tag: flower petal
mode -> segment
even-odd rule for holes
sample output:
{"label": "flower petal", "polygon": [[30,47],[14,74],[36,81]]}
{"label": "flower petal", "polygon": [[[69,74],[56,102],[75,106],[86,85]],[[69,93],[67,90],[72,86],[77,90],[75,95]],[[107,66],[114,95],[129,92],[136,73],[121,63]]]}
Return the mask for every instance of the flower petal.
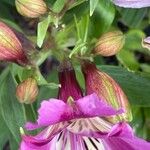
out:
{"label": "flower petal", "polygon": [[150,143],[147,142],[142,139],[134,137],[135,138],[128,138],[112,137],[110,138],[105,140],[105,146],[107,150],[120,150],[121,147],[121,150],[144,150],[142,149],[149,150],[150,148]]}
{"label": "flower petal", "polygon": [[150,143],[148,143],[148,142],[134,136],[132,128],[126,123],[121,123],[114,125],[114,126],[111,131],[108,135],[108,138],[103,139],[105,140],[105,145],[107,149],[116,150],[120,150],[120,146],[121,148],[121,150],[140,150],[144,149],[146,150],[150,149]]}
{"label": "flower petal", "polygon": [[64,130],[68,125],[68,123],[66,122],[62,123],[60,123],[53,125],[52,125],[48,127],[38,134],[39,135],[33,136],[23,135],[22,138],[23,139],[20,147],[22,147],[22,149],[21,150],[25,147],[25,148],[27,147],[28,148],[29,146],[30,150],[32,148],[33,150],[36,149],[40,148],[44,146],[46,147],[52,139]]}
{"label": "flower petal", "polygon": [[[116,110],[111,107],[112,106],[107,105],[104,101],[100,100],[98,96],[95,93],[84,97],[80,99],[76,102],[76,105],[80,112],[81,113],[79,117],[81,118],[84,117],[97,117],[95,116],[103,117],[113,115],[120,114],[124,112],[122,109]],[[77,115],[79,115],[78,113]]]}
{"label": "flower petal", "polygon": [[38,128],[51,125],[62,121],[68,120],[74,117],[73,116],[72,108],[68,105],[62,101],[60,100],[55,99],[51,99],[48,101],[43,101],[41,104],[41,106],[39,110],[38,111],[39,116],[38,117],[37,123],[32,123],[28,122],[25,126],[28,130],[32,130]]}
{"label": "flower petal", "polygon": [[150,7],[150,0],[112,0],[114,4],[120,6],[120,7],[135,8]]}
{"label": "flower petal", "polygon": [[68,130],[73,133],[76,134],[83,136],[98,138],[101,138],[106,137],[109,132],[110,132],[113,125],[107,121],[99,117],[95,117],[93,118],[87,118],[77,119],[68,126],[67,129]]}

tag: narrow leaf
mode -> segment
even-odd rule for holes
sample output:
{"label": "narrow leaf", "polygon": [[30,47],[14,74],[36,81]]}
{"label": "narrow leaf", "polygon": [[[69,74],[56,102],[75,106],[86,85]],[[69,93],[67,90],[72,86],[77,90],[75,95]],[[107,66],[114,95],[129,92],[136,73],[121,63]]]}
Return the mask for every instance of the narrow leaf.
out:
{"label": "narrow leaf", "polygon": [[49,27],[49,22],[50,24],[51,20],[50,14],[47,18],[42,21],[38,23],[37,36],[37,45],[41,48],[42,45],[46,35],[48,27]]}
{"label": "narrow leaf", "polygon": [[90,16],[92,16],[95,9],[99,0],[90,0]]}

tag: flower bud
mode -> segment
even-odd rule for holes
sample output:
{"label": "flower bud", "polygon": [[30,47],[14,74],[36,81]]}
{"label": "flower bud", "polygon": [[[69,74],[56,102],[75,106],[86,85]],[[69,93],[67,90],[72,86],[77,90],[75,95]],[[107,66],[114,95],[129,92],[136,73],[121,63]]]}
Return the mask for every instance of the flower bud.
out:
{"label": "flower bud", "polygon": [[149,49],[150,51],[150,36],[145,38],[142,40],[142,46],[145,48]]}
{"label": "flower bud", "polygon": [[23,50],[22,43],[21,45],[20,41],[13,30],[14,29],[9,28],[7,25],[2,22],[0,22],[0,60],[7,61],[9,61],[17,63],[23,65],[28,63],[28,60],[26,56],[24,51]]}
{"label": "flower bud", "polygon": [[18,85],[16,89],[16,95],[18,99],[19,102],[22,103],[30,104],[34,102],[35,101],[38,94],[38,86],[36,80],[32,78],[29,78],[25,80]]}
{"label": "flower bud", "polygon": [[40,17],[40,16],[45,14],[47,12],[47,8],[46,3],[42,0],[15,0],[16,7],[18,12],[23,16],[31,18],[36,18]]}
{"label": "flower bud", "polygon": [[86,88],[86,92],[88,95],[94,93],[96,93],[99,97],[100,99],[104,101],[109,105],[110,105],[116,109],[123,108],[125,112],[122,114],[118,115],[114,117],[109,118],[110,121],[114,123],[115,121],[115,123],[119,121],[131,121],[132,117],[130,108],[127,97],[126,96],[119,85],[118,85],[116,81],[107,74],[97,69],[95,65],[91,63],[87,62],[83,64],[82,69],[85,79]]}
{"label": "flower bud", "polygon": [[112,32],[109,32],[102,35],[98,41],[95,48],[94,47],[93,53],[97,55],[107,56],[111,56],[117,54],[122,48],[124,44],[125,40],[123,33],[120,31],[116,31]]}

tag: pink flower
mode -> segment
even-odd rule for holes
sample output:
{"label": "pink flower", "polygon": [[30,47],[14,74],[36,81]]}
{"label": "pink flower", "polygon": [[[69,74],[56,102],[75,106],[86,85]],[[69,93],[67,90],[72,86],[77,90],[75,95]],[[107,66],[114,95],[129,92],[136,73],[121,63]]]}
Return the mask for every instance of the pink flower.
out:
{"label": "pink flower", "polygon": [[138,138],[134,137],[131,127],[126,123],[119,123],[114,125],[104,119],[99,117],[111,116],[118,114],[123,113],[123,109],[116,110],[107,104],[94,93],[84,97],[82,97],[82,93],[78,84],[75,77],[75,72],[70,67],[64,68],[64,65],[62,70],[59,74],[59,80],[62,86],[59,91],[59,99],[51,99],[48,101],[43,101],[39,110],[38,111],[38,119],[36,123],[30,123],[30,122],[26,124],[26,129],[31,130],[45,127],[45,129],[37,135],[35,136],[22,135],[22,141],[20,146],[20,150],[88,150],[100,149],[113,150],[126,150],[126,148],[130,150],[139,150],[141,147],[146,149],[150,148],[150,144],[149,143]]}

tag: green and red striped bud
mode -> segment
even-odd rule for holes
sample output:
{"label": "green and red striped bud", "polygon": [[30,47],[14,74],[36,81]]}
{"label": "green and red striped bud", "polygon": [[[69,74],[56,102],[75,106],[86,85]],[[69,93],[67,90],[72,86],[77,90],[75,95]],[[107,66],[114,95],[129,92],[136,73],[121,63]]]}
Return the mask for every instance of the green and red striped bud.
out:
{"label": "green and red striped bud", "polygon": [[118,122],[119,121],[131,121],[132,117],[132,116],[129,103],[127,97],[121,88],[116,81],[107,74],[97,69],[95,65],[92,63],[86,62],[82,65],[82,69],[85,79],[86,87],[86,91],[87,95],[94,93],[96,93],[99,97],[100,99],[104,101],[109,105],[117,109],[122,108],[123,108],[125,112],[122,114],[112,117],[109,118],[110,121],[114,123]]}
{"label": "green and red striped bud", "polygon": [[104,34],[101,36],[96,44],[95,49],[94,47],[93,53],[97,55],[107,56],[111,56],[117,54],[122,48],[124,44],[125,40],[125,38],[122,32],[120,31],[112,31],[114,32],[109,32]]}
{"label": "green and red striped bud", "polygon": [[[27,50],[32,49],[31,42],[26,39],[22,34],[7,26],[5,23],[1,22],[0,23],[0,60],[3,61],[8,61],[17,63],[21,65],[25,65],[29,64],[29,61],[27,57]],[[26,44],[26,48],[25,46]]]}
{"label": "green and red striped bud", "polygon": [[15,0],[16,7],[18,12],[23,16],[31,18],[36,18],[40,17],[40,16],[45,14],[47,12],[47,8],[46,3],[42,0]]}
{"label": "green and red striped bud", "polygon": [[30,104],[34,102],[36,99],[39,91],[38,88],[37,82],[36,80],[32,78],[29,78],[25,80],[18,85],[16,89],[16,94],[17,98],[20,103]]}

